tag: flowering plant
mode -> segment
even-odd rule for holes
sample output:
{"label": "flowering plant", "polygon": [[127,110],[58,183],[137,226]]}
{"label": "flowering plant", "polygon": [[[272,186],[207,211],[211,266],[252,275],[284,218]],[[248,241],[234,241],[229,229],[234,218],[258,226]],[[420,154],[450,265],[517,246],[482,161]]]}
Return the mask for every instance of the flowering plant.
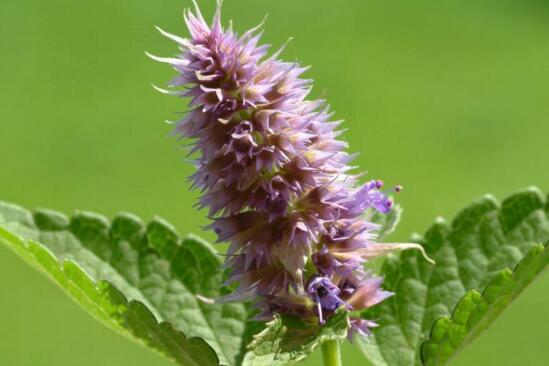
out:
{"label": "flowering plant", "polygon": [[[169,64],[179,73],[169,86],[186,88],[181,91],[160,91],[190,98],[191,111],[177,125],[175,132],[185,138],[195,139],[189,155],[199,154],[193,159],[198,171],[191,177],[194,186],[202,192],[200,207],[208,207],[218,241],[230,243],[225,264],[231,274],[227,282],[239,284],[234,293],[217,301],[253,301],[260,311],[255,319],[268,321],[275,315],[291,315],[322,324],[340,308],[350,311],[362,311],[389,297],[391,293],[380,289],[382,280],[365,271],[364,265],[367,260],[394,249],[413,247],[422,248],[416,244],[374,244],[379,225],[369,220],[374,212],[389,214],[394,203],[382,189],[383,181],[374,180],[358,185],[359,175],[350,173],[352,156],[345,151],[346,143],[337,139],[340,121],[332,121],[328,106],[321,100],[307,100],[312,81],[299,78],[306,69],[298,64],[276,60],[282,49],[267,57],[268,46],[260,44],[259,26],[246,32],[240,37],[231,29],[224,30],[221,24],[221,3],[219,3],[211,28],[206,22],[197,6],[194,14],[188,10],[184,15],[192,39],[184,39],[161,30],[163,34],[179,44],[183,54],[176,58],[150,57]],[[355,332],[365,336],[376,323],[359,317],[349,317],[349,339]],[[398,192],[402,189],[398,186],[391,191]]]}
{"label": "flowering plant", "polygon": [[[28,211],[12,204],[0,203],[0,240],[30,262],[44,270],[95,316],[119,332],[149,346],[181,365],[282,365],[298,362],[320,345],[326,366],[341,364],[338,344],[346,338],[357,345],[374,365],[442,365],[489,324],[518,293],[545,268],[549,260],[548,247],[541,244],[549,240],[549,204],[537,189],[528,189],[500,203],[491,197],[485,197],[464,210],[450,226],[438,220],[425,237],[410,243],[388,243],[384,240],[398,222],[400,210],[390,197],[403,189],[399,186],[383,191],[383,181],[375,179],[361,183],[362,177],[349,165],[353,159],[340,135],[339,125],[323,100],[310,100],[311,81],[301,77],[308,69],[294,62],[279,61],[282,49],[268,55],[268,46],[260,43],[260,26],[238,35],[231,27],[222,27],[220,2],[210,26],[197,8],[184,12],[190,39],[159,30],[181,47],[177,57],[150,57],[173,66],[177,73],[168,90],[159,91],[189,99],[190,111],[175,125],[175,135],[192,142],[188,156],[196,166],[191,185],[202,193],[198,206],[206,209],[219,243],[229,243],[222,263],[217,250],[193,235],[181,240],[170,225],[158,218],[145,226],[134,215],[118,214],[111,222],[97,214],[79,213],[70,219],[49,210]],[[501,250],[512,250],[516,254],[502,259],[495,250],[478,249],[495,241]],[[370,261],[389,254],[379,275],[374,275]],[[393,251],[416,248],[397,256]]]}

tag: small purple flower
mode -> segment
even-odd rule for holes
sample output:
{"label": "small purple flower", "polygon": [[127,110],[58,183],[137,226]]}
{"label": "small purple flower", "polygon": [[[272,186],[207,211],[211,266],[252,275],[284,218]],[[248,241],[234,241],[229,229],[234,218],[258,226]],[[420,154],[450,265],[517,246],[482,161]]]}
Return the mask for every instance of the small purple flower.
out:
{"label": "small purple flower", "polygon": [[[366,219],[374,212],[389,213],[393,202],[382,189],[383,183],[376,179],[360,186],[358,175],[351,173],[350,163],[354,156],[346,152],[347,144],[338,139],[340,121],[332,121],[332,114],[323,100],[307,100],[311,89],[311,81],[300,77],[308,69],[296,63],[278,60],[281,49],[268,57],[268,46],[259,43],[261,34],[257,27],[239,36],[231,27],[224,29],[221,23],[221,8],[219,2],[212,24],[208,25],[198,9],[185,12],[185,21],[190,32],[189,40],[160,30],[162,34],[178,43],[182,53],[173,58],[151,57],[172,66],[178,74],[169,85],[177,91],[161,91],[189,99],[190,112],[178,122],[174,133],[194,142],[189,152],[197,169],[190,178],[193,187],[201,191],[200,207],[208,208],[212,224],[208,227],[215,231],[219,242],[229,242],[225,266],[230,272],[229,282],[239,285],[225,300],[252,300],[261,311],[258,317],[264,319],[276,314],[293,314],[307,320],[322,323],[344,304],[347,309],[360,310],[371,306],[391,295],[380,289],[381,279],[373,277],[362,268],[367,259],[397,247],[389,243],[377,248],[375,241],[378,226]],[[349,332],[367,335],[374,323],[352,318]]]}
{"label": "small purple flower", "polygon": [[313,300],[317,307],[317,314],[319,318],[319,323],[324,324],[324,319],[323,312],[332,313],[340,307],[344,302],[338,295],[340,294],[341,290],[336,286],[326,277],[316,277],[311,280],[307,287],[307,293]]}
{"label": "small purple flower", "polygon": [[348,333],[348,337],[349,341],[353,341],[356,334],[361,336],[366,337],[371,335],[371,328],[378,327],[379,325],[373,321],[355,317],[350,317],[350,328]]}

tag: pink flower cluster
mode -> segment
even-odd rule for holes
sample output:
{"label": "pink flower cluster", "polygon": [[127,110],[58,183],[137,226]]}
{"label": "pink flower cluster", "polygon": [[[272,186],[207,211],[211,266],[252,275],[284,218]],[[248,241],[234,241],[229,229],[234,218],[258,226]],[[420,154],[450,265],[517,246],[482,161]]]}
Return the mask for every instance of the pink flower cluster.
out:
{"label": "pink flower cluster", "polygon": [[[208,25],[198,9],[185,12],[185,20],[190,32],[190,38],[186,39],[161,31],[165,35],[179,44],[182,53],[174,58],[150,57],[170,65],[179,73],[169,86],[178,88],[170,93],[190,99],[191,111],[178,123],[175,133],[195,141],[190,154],[195,159],[197,171],[191,178],[194,186],[202,192],[199,206],[208,208],[218,241],[230,243],[225,266],[230,270],[230,283],[239,283],[236,291],[224,300],[253,300],[261,311],[258,318],[268,318],[275,314],[291,314],[322,323],[341,307],[351,310],[363,310],[381,301],[392,294],[380,289],[381,279],[372,276],[363,269],[365,261],[388,250],[390,246],[373,243],[378,226],[367,219],[374,212],[389,213],[393,202],[381,191],[383,183],[376,179],[360,186],[357,175],[351,174],[349,163],[353,157],[346,152],[347,144],[338,139],[340,122],[331,120],[332,114],[323,100],[307,100],[312,81],[300,77],[307,69],[296,63],[277,60],[281,50],[268,57],[268,46],[260,43],[259,26],[240,35],[221,26],[219,4],[212,25]],[[373,322],[351,318],[350,333],[368,334]]]}

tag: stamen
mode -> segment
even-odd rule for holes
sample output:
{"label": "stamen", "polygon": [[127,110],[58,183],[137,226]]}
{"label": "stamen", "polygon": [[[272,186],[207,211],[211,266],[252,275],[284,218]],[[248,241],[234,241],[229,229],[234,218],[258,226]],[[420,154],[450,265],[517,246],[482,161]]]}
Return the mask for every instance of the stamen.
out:
{"label": "stamen", "polygon": [[403,190],[403,186],[399,185],[397,185],[389,189],[383,190],[382,192],[388,195],[388,194],[395,193],[399,193]]}
{"label": "stamen", "polygon": [[215,304],[215,299],[209,298],[198,294],[194,296],[196,297],[196,299],[206,304],[211,305]]}
{"label": "stamen", "polygon": [[318,311],[319,321],[320,324],[324,324],[325,322],[323,318],[322,309],[322,307],[317,295],[317,307]]}

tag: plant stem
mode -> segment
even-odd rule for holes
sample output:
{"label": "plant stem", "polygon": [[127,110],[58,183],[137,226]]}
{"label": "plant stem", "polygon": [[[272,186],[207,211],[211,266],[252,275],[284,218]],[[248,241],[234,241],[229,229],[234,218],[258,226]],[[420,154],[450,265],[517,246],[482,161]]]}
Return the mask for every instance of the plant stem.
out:
{"label": "plant stem", "polygon": [[334,340],[324,342],[321,346],[324,366],[342,366],[340,351],[340,347],[339,342]]}

